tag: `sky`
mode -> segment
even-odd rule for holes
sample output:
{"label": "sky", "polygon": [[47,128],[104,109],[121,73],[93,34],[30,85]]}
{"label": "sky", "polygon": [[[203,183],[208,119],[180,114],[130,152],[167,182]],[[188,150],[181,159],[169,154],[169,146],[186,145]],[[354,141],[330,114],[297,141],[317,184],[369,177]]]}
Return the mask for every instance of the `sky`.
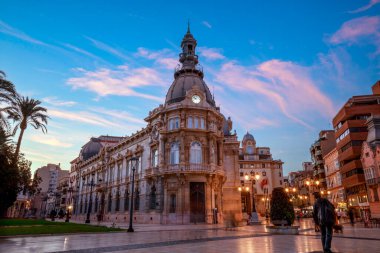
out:
{"label": "sky", "polygon": [[151,110],[164,102],[167,91],[173,80],[174,69],[177,65],[181,41],[186,31],[189,19],[192,33],[198,42],[197,53],[205,74],[205,80],[215,97],[216,103],[226,117],[231,116],[240,141],[248,130],[255,138],[258,146],[270,146],[274,158],[284,161],[284,173],[302,169],[302,162],[310,160],[309,148],[318,137],[319,130],[332,129],[332,119],[350,96],[371,94],[371,87],[380,77],[380,0],[335,1],[331,0],[297,1],[118,1],[69,1],[10,1],[0,0],[0,68],[15,85],[20,94],[40,100],[47,109],[50,117],[47,135],[29,125],[20,149],[32,163],[33,170],[49,163],[60,163],[63,169],[69,169],[71,160],[78,156],[82,146],[93,136],[106,135],[124,136],[129,135],[146,126],[144,119]]}

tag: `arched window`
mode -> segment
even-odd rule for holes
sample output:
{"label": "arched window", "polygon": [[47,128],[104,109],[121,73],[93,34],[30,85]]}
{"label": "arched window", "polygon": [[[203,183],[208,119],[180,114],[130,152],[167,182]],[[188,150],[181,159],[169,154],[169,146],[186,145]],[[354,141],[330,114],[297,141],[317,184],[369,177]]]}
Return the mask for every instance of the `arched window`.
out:
{"label": "arched window", "polygon": [[248,147],[247,145],[247,154],[252,155],[253,153],[253,148],[250,144]]}
{"label": "arched window", "polygon": [[190,153],[190,163],[193,163],[198,164],[202,163],[202,151],[201,144],[198,142],[194,142],[191,144]]}
{"label": "arched window", "polygon": [[179,144],[176,142],[171,145],[170,154],[170,164],[179,164]]}
{"label": "arched window", "polygon": [[111,193],[109,193],[108,198],[108,209],[107,207],[108,212],[111,212],[112,208],[112,197]]}
{"label": "arched window", "polygon": [[115,211],[119,211],[120,205],[120,193],[121,192],[117,191],[116,196],[116,204]]}

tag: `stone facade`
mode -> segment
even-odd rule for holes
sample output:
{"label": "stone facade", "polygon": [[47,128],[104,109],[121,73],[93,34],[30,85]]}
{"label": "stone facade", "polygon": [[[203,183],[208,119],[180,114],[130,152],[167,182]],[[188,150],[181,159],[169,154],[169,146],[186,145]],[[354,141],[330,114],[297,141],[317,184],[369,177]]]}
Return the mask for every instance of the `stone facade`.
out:
{"label": "stone facade", "polygon": [[[85,220],[87,212],[90,212],[92,221],[129,222],[129,209],[133,203],[133,222],[140,223],[172,224],[207,223],[220,223],[225,221],[240,222],[242,218],[240,194],[238,187],[240,183],[238,162],[239,144],[236,134],[231,134],[232,120],[227,121],[215,105],[215,101],[203,79],[203,72],[198,63],[198,57],[195,53],[197,42],[188,29],[181,44],[182,52],[179,58],[180,64],[175,73],[173,83],[168,91],[165,103],[152,110],[145,119],[147,126],[131,136],[123,137],[100,136],[89,141],[82,149],[78,157],[71,162],[70,187],[73,196],[69,202],[73,204],[73,219]],[[138,166],[133,168],[132,158],[138,158]],[[132,186],[133,170],[134,172],[134,190]],[[135,195],[131,201],[132,190]]]}

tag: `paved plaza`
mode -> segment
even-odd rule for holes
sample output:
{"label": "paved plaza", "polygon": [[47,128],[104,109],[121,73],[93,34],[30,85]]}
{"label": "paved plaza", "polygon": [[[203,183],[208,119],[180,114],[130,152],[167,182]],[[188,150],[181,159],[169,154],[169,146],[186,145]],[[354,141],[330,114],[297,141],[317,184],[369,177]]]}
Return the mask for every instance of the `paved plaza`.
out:
{"label": "paved plaza", "polygon": [[[300,235],[272,235],[267,233],[264,225],[247,226],[230,229],[225,228],[221,226],[203,225],[164,226],[156,225],[135,225],[135,233],[120,232],[109,233],[75,234],[55,236],[36,236],[4,237],[0,238],[0,252],[74,252],[78,253],[93,252],[132,252],[136,253],[151,252],[177,252],[181,253],[189,252],[193,253],[200,252],[249,252],[270,253],[275,252],[288,253],[301,252],[314,253],[321,252],[320,237],[314,230],[310,220],[300,222]],[[332,252],[352,253],[373,252],[380,252],[380,228],[364,228],[360,223],[352,227],[347,224],[344,228],[344,234],[334,234]]]}

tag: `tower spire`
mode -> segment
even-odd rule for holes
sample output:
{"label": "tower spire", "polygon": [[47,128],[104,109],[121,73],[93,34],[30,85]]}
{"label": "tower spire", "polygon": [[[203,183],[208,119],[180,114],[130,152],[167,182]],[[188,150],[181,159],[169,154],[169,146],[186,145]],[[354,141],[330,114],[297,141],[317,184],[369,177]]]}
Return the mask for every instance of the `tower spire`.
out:
{"label": "tower spire", "polygon": [[188,18],[188,23],[187,34],[188,34],[192,33],[190,31],[190,22]]}

